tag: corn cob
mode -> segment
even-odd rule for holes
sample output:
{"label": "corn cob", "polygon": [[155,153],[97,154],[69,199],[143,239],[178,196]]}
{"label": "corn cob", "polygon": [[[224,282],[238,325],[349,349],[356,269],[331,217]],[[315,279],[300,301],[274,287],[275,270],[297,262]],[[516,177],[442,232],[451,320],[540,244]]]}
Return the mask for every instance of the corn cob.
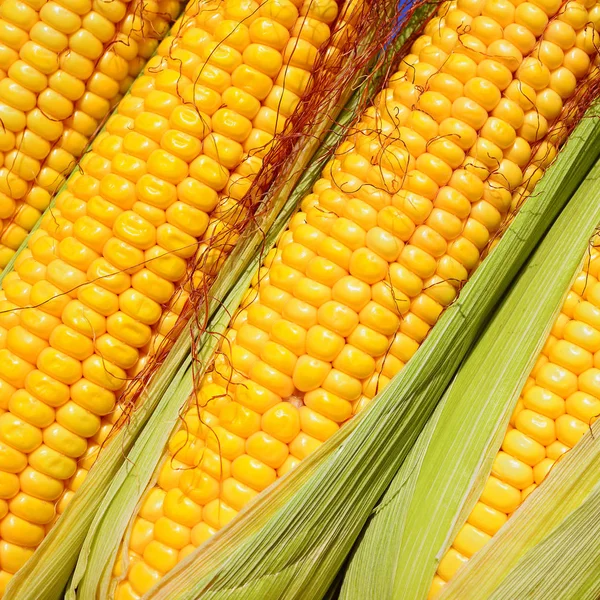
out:
{"label": "corn cob", "polygon": [[[336,17],[338,7],[329,0],[319,3],[311,1],[300,5],[302,14],[295,22],[293,31],[298,35],[290,38],[284,48],[283,65],[279,71],[277,80],[253,121],[254,126],[245,143],[243,160],[230,176],[222,192],[216,192],[208,186],[214,185],[214,177],[221,177],[233,160],[230,153],[236,153],[236,136],[243,135],[243,131],[227,132],[221,123],[222,130],[219,135],[219,123],[204,139],[205,154],[196,161],[201,172],[193,173],[178,187],[178,198],[185,203],[191,202],[191,194],[197,193],[209,219],[201,213],[200,226],[204,231],[199,245],[191,238],[177,240],[186,259],[192,254],[212,260],[194,260],[197,271],[193,280],[197,283],[208,274],[214,274],[214,269],[233,246],[238,235],[239,225],[249,213],[247,208],[241,201],[261,167],[263,159],[274,141],[274,135],[282,131],[288,118],[292,115],[309,82],[310,73],[319,47],[329,39],[329,25]],[[139,350],[139,357],[134,366],[127,370],[127,378],[133,378],[140,372],[172,332],[188,298],[188,283],[171,295],[171,299],[154,328],[150,342]],[[79,486],[96,458],[99,450],[121,414],[121,406],[103,417],[101,426],[79,463],[77,476],[68,481],[68,492],[57,507],[57,514],[61,513],[66,503]],[[231,108],[225,118],[244,120],[244,116],[235,113],[236,107],[240,112],[245,109],[237,103],[248,103],[248,90],[265,82],[254,83],[251,79],[256,73],[249,70],[247,88],[243,82],[238,82],[239,87],[229,87],[222,96],[228,95],[226,106]],[[170,56],[176,65],[180,57],[172,52],[180,42],[177,36],[164,39],[158,56]],[[263,6],[264,14],[273,11],[289,11],[291,5],[277,1]],[[154,73],[161,70],[164,59],[148,62],[147,73]],[[197,213],[181,215],[169,222],[184,229],[181,219],[196,217]],[[278,68],[276,60],[274,65],[256,67],[259,75]],[[138,212],[145,214],[149,207],[139,202]],[[290,16],[284,14],[279,20],[289,22]],[[273,49],[264,41],[262,51]],[[218,50],[228,50],[223,43],[219,43]],[[246,13],[256,9],[252,3],[251,8],[245,7]],[[179,76],[178,89],[185,89]],[[59,209],[62,201],[60,196],[56,201]],[[342,20],[338,26],[348,27]],[[167,251],[173,251],[173,247],[165,246]],[[190,95],[198,93],[197,87]],[[335,50],[333,45],[327,51]]]}
{"label": "corn cob", "polygon": [[255,281],[222,346],[221,351],[165,452],[155,483],[147,491],[131,526],[131,534],[114,569],[118,598],[138,598],[166,572],[231,519],[249,501],[335,433],[343,423],[362,408],[408,361],[480,259],[480,255],[512,206],[529,193],[555,155],[565,133],[558,125],[564,102],[574,94],[576,86],[589,72],[595,53],[597,8],[594,2],[520,4],[517,8],[508,2],[464,0],[445,6],[416,42],[397,73],[347,137],[317,183]]}
{"label": "corn cob", "polygon": [[6,0],[0,8],[0,117],[4,126],[0,138],[0,219],[5,219],[0,237],[0,268],[4,268],[49,204],[52,194],[60,188],[104,118],[127,90],[179,12],[180,0],[160,0],[153,2],[134,0],[60,2],[40,0],[27,3],[20,0]]}
{"label": "corn cob", "polygon": [[569,292],[542,351],[522,391],[501,446],[493,464],[492,472],[477,503],[440,562],[429,595],[434,599],[467,561],[490,540],[533,490],[541,484],[554,464],[562,455],[575,446],[600,414],[600,353],[600,286],[598,282],[600,263],[600,252],[592,246],[587,262]]}
{"label": "corn cob", "polygon": [[251,0],[193,3],[125,96],[73,176],[16,261],[15,271],[5,276],[0,304],[0,419],[0,498],[4,499],[1,530],[0,590],[32,553],[80,483],[119,413],[115,406],[119,393],[171,327],[186,298],[186,292],[174,293],[186,275],[187,259],[193,257],[206,234],[214,208],[241,198],[237,191],[249,187],[275,134],[285,123],[307,88],[318,49],[328,38],[338,10],[335,0],[306,1],[268,0],[259,4]]}

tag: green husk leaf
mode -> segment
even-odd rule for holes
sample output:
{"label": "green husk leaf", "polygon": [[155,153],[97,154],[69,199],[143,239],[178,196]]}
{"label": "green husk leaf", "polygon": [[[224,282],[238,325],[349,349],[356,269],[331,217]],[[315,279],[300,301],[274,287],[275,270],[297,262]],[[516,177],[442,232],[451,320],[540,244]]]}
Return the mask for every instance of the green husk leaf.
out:
{"label": "green husk leaf", "polygon": [[598,518],[600,507],[600,440],[600,424],[596,422],[578,444],[555,465],[542,485],[534,491],[493,539],[464,566],[440,596],[440,600],[475,598],[485,598],[491,600],[509,600],[524,598],[531,600],[578,600],[597,599],[600,588],[600,574],[597,567],[600,554],[600,522]]}
{"label": "green husk leaf", "polygon": [[598,484],[583,504],[574,511],[547,537],[524,557],[503,581],[489,600],[497,600],[514,598],[514,594],[533,600],[545,600],[549,598],[556,600],[596,600],[600,595],[600,579],[597,572],[597,566],[600,559],[600,532],[596,526],[600,512],[600,488]]}
{"label": "green husk leaf", "polygon": [[[494,592],[489,600],[513,599],[517,593],[519,597],[526,597],[532,600],[545,600],[549,598],[556,600],[596,600],[600,595],[600,580],[597,567],[600,556],[600,538],[598,524],[598,514],[600,514],[600,485],[596,484],[593,490],[580,506],[567,516],[554,531],[524,556],[504,579],[501,584]],[[555,502],[554,498],[545,498],[550,502]],[[595,428],[596,436],[599,428]]]}
{"label": "green husk leaf", "polygon": [[498,301],[548,228],[597,158],[597,152],[591,152],[600,138],[600,124],[594,119],[584,119],[555,164],[548,170],[535,195],[528,199],[496,248],[478,269],[457,300],[445,313],[416,354],[370,406],[291,472],[254,501],[235,519],[166,575],[144,598],[149,599],[190,600],[198,598],[205,600],[253,600],[322,598],[327,591],[375,505],[406,457],[451,379]]}
{"label": "green husk leaf", "polygon": [[341,600],[393,599],[420,600],[426,598],[439,561],[465,520],[480,495],[505,432],[511,414],[527,377],[545,341],[572,281],[577,273],[590,239],[600,221],[600,163],[597,162],[540,245],[464,363],[436,410],[435,415],[411,452],[410,458],[398,472],[364,531],[347,570]]}
{"label": "green husk leaf", "polygon": [[343,582],[344,568],[341,568],[336,577],[324,596],[323,596],[322,600],[338,600],[340,592]]}

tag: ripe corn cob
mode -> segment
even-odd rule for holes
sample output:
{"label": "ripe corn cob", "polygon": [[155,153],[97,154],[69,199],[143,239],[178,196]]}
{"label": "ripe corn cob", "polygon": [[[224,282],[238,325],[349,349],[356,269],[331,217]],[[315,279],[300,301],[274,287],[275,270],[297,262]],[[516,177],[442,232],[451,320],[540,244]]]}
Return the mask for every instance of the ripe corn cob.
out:
{"label": "ripe corn cob", "polygon": [[319,46],[328,40],[338,9],[335,0],[281,1],[226,0],[192,5],[124,98],[89,152],[56,200],[56,209],[47,214],[3,283],[0,304],[0,497],[4,500],[0,534],[0,590],[33,552],[83,479],[97,451],[119,413],[115,403],[128,378],[135,374],[158,341],[170,331],[187,295],[174,292],[186,275],[187,259],[192,258],[208,227],[212,211],[233,196],[238,186],[246,189],[261,166],[264,148],[274,138],[273,122],[286,120],[306,90]]}
{"label": "ripe corn cob", "polygon": [[0,268],[4,268],[49,204],[51,196],[63,183],[103,119],[127,90],[179,13],[180,0],[141,1],[117,0],[109,2],[82,0],[74,2],[37,0],[31,1],[5,0],[0,8],[0,117],[4,126],[0,136],[0,218],[5,220],[0,238]]}
{"label": "ripe corn cob", "polygon": [[[218,187],[212,177],[221,177],[231,162],[235,163],[236,146],[241,146],[234,140],[244,132],[230,132],[219,122],[204,140],[206,155],[197,158],[199,172],[193,173],[178,188],[178,196],[184,204],[190,202],[190,194],[195,193],[203,197],[193,205],[210,211],[210,206],[215,205],[209,219],[199,211],[173,218],[170,223],[184,229],[181,219],[193,220],[200,213],[199,225],[204,231],[200,245],[189,237],[177,240],[181,246],[180,254],[188,258],[194,254],[212,259],[195,261],[199,278],[211,273],[213,269],[234,245],[239,225],[248,213],[241,201],[258,172],[276,134],[280,132],[306,90],[318,47],[329,39],[329,24],[336,18],[337,6],[330,0],[325,0],[319,3],[309,0],[301,4],[301,16],[296,18],[290,38],[284,48],[283,63],[275,83],[253,121],[254,127],[245,142],[243,160],[230,176],[222,193],[216,193],[209,186]],[[188,297],[187,282],[183,288],[177,290],[155,326],[149,343],[138,351],[139,357],[134,366],[127,370],[127,378],[133,378],[140,372],[173,329]],[[121,407],[117,406],[109,415],[103,416],[101,426],[79,463],[78,475],[67,482],[67,496],[72,496],[96,458],[99,450],[121,414]],[[245,118],[234,112],[245,110],[237,104],[250,101],[248,91],[265,83],[251,81],[253,70],[251,66],[247,86],[238,81],[240,88],[228,87],[223,95],[228,95],[226,106],[231,108],[225,118],[232,117],[228,126],[237,118],[241,121]],[[172,37],[164,40],[156,60],[148,63],[146,70],[149,74],[159,72],[165,67],[164,57],[168,56],[176,64],[182,57],[172,52],[182,40]],[[262,7],[264,14],[280,10],[279,20],[290,22],[290,4],[276,0]],[[183,86],[180,72],[178,79],[178,90],[187,89],[190,97],[200,90],[191,91]],[[138,212],[144,215],[150,207],[138,202]],[[261,65],[254,71],[273,71],[274,67]],[[66,505],[63,498],[56,511],[59,515]],[[253,3],[243,8],[247,13],[256,8]],[[263,40],[262,52],[273,49]],[[219,50],[228,50],[224,43],[219,43]],[[173,63],[167,63],[167,69],[172,72]],[[57,208],[61,206],[63,198],[58,197]],[[342,20],[337,27],[348,27]],[[173,247],[165,246],[165,250],[172,251]],[[329,55],[334,47],[327,48]],[[118,127],[127,128],[123,122]],[[52,215],[47,221],[55,221]],[[177,257],[170,257],[172,263]]]}
{"label": "ripe corn cob", "polygon": [[435,598],[468,560],[490,540],[533,490],[540,485],[554,464],[562,455],[575,446],[600,414],[600,282],[600,253],[596,242],[583,269],[570,290],[543,349],[522,391],[501,446],[493,464],[492,472],[477,503],[449,549],[440,562],[428,597]]}
{"label": "ripe corn cob", "polygon": [[462,0],[444,7],[413,46],[402,67],[346,139],[282,237],[278,251],[269,257],[226,337],[219,355],[166,450],[154,484],[149,488],[131,525],[131,536],[114,569],[118,598],[137,598],[173,566],[235,516],[246,503],[319,446],[376,394],[413,354],[480,259],[480,254],[512,205],[529,192],[555,154],[565,132],[560,128],[549,131],[559,120],[564,104],[590,70],[595,53],[597,5],[593,2],[569,2],[558,14],[560,2],[521,3],[515,8],[510,2]]}

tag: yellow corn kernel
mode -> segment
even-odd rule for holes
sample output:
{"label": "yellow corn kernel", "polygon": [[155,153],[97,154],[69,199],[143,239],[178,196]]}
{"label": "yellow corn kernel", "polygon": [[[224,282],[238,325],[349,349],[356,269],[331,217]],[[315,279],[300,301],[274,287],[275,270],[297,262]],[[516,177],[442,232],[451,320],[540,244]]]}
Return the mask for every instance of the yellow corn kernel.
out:
{"label": "yellow corn kernel", "polygon": [[288,456],[288,449],[285,444],[263,431],[259,431],[248,438],[246,448],[249,455],[259,459],[274,468],[279,468]]}

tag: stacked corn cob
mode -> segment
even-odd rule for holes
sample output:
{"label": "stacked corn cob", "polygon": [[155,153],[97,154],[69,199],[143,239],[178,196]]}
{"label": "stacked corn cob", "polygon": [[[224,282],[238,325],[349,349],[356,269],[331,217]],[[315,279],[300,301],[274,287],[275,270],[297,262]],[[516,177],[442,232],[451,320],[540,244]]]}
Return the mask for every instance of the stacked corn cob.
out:
{"label": "stacked corn cob", "polygon": [[0,491],[3,518],[0,527],[0,587],[26,561],[83,480],[98,447],[105,440],[118,412],[115,407],[119,393],[171,327],[187,295],[176,292],[201,241],[209,241],[219,220],[211,226],[211,215],[229,215],[223,207],[237,206],[261,166],[263,157],[275,134],[282,129],[307,88],[319,47],[328,40],[338,9],[336,1],[228,0],[192,4],[126,95],[74,175],[17,260],[14,271],[5,277],[0,305]]}
{"label": "stacked corn cob", "polygon": [[270,255],[228,332],[219,357],[187,411],[185,421],[170,442],[154,483],[145,495],[115,573],[118,598],[137,598],[179,561],[231,519],[250,500],[331,436],[404,366],[478,262],[481,253],[511,207],[531,191],[567,133],[559,121],[565,103],[588,74],[595,56],[597,9],[595,2],[523,2],[516,7],[509,2],[461,0],[444,6],[438,17],[431,20],[397,73],[348,136],[281,239],[278,250]]}
{"label": "stacked corn cob", "polygon": [[544,479],[556,461],[580,440],[600,413],[600,371],[598,367],[600,344],[600,286],[598,282],[600,255],[596,248],[592,248],[590,257],[571,289],[542,351],[522,391],[500,449],[493,464],[492,472],[476,505],[439,564],[429,596],[435,598],[463,565],[488,542],[526,498]]}
{"label": "stacked corn cob", "polygon": [[4,128],[0,136],[0,218],[4,220],[0,241],[0,267],[4,268],[49,204],[52,194],[59,189],[103,120],[134,80],[179,12],[180,0],[160,0],[156,2],[129,0],[68,2],[7,0],[0,8],[0,114]]}

